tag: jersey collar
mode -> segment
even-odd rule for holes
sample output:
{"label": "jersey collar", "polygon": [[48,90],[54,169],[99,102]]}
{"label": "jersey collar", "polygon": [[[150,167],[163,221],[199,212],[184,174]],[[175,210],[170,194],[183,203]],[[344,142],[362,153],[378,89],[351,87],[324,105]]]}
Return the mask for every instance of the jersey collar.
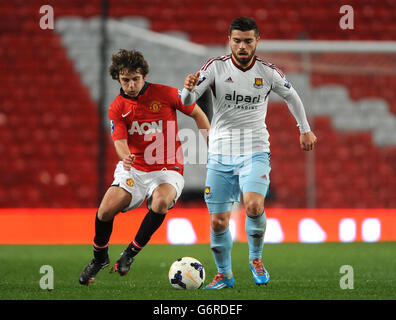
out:
{"label": "jersey collar", "polygon": [[233,63],[235,67],[244,72],[250,70],[255,64],[256,58],[256,54],[253,58],[252,61],[247,67],[243,68],[237,64],[237,63],[234,59],[233,55],[231,53],[231,57],[232,63]]}
{"label": "jersey collar", "polygon": [[120,90],[120,95],[125,98],[127,99],[136,100],[137,100],[137,98],[145,93],[148,88],[149,84],[150,83],[146,82],[145,83],[143,87],[136,98],[128,96],[127,93],[126,95],[124,91],[121,87]]}

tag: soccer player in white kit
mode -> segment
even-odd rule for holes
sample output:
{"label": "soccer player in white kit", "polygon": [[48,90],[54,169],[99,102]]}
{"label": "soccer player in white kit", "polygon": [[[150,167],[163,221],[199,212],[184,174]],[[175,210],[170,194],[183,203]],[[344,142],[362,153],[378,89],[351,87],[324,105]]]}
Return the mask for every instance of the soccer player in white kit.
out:
{"label": "soccer player in white kit", "polygon": [[231,261],[232,238],[228,227],[233,203],[238,202],[241,192],[246,212],[246,220],[245,229],[248,237],[249,255],[249,266],[256,284],[267,284],[270,278],[262,262],[262,255],[266,225],[266,218],[264,210],[264,200],[269,187],[270,159],[269,136],[265,122],[269,94],[272,90],[284,99],[297,122],[300,133],[300,145],[303,150],[312,150],[317,139],[310,128],[301,99],[282,72],[273,65],[257,57],[255,53],[259,38],[258,28],[253,18],[239,17],[232,22],[229,29],[230,54],[208,60],[196,74],[191,74],[186,77],[182,94],[182,102],[186,105],[193,104],[208,88],[212,90],[213,114],[209,138],[209,151],[205,192],[205,200],[211,216],[211,247],[218,272],[211,283],[204,289],[234,288],[235,280],[232,272]]}

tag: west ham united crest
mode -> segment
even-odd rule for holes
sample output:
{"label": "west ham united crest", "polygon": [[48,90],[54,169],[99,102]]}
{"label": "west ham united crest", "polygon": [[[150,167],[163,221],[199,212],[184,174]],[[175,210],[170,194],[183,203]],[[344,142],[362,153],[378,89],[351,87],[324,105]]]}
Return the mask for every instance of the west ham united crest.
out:
{"label": "west ham united crest", "polygon": [[210,187],[208,186],[206,186],[204,191],[205,195],[205,198],[208,198],[211,194]]}
{"label": "west ham united crest", "polygon": [[258,89],[263,88],[263,79],[261,78],[255,78],[254,87]]}

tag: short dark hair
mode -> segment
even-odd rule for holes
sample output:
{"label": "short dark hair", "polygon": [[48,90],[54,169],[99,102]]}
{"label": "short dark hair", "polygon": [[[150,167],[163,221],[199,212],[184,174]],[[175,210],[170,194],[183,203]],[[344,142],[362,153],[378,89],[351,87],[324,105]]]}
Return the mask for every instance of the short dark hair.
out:
{"label": "short dark hair", "polygon": [[129,72],[138,72],[145,76],[149,73],[149,66],[141,52],[134,50],[129,51],[124,49],[120,49],[118,53],[112,55],[112,64],[109,68],[110,74],[114,80],[119,80],[120,73]]}
{"label": "short dark hair", "polygon": [[238,17],[231,22],[229,29],[229,34],[230,36],[233,30],[247,31],[254,30],[256,38],[257,36],[258,38],[259,32],[258,27],[256,23],[253,18],[247,17]]}

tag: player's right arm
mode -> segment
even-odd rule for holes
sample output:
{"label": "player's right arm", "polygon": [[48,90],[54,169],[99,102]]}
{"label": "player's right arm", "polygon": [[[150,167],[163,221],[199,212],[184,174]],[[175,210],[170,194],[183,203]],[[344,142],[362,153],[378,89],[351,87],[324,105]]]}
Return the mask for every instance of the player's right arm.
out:
{"label": "player's right arm", "polygon": [[127,139],[122,139],[114,141],[116,152],[118,156],[123,163],[123,166],[125,170],[129,171],[134,161],[135,157],[135,155],[131,154],[128,144]]}
{"label": "player's right arm", "polygon": [[181,94],[181,99],[183,104],[186,105],[191,105],[195,103],[199,97],[199,93],[195,90],[196,86],[199,81],[200,75],[200,71],[199,71],[195,74],[188,74],[184,82],[184,87]]}
{"label": "player's right arm", "polygon": [[192,91],[195,87],[199,80],[200,75],[200,71],[199,71],[195,74],[189,74],[186,78],[184,82],[184,88],[189,89],[187,90]]}
{"label": "player's right arm", "polygon": [[214,79],[213,80],[212,64],[205,69],[206,63],[202,69],[194,74],[189,74],[185,79],[184,83],[184,87],[181,93],[181,100],[184,105],[191,105],[196,102],[201,95],[205,92],[212,83]]}
{"label": "player's right arm", "polygon": [[109,109],[108,115],[111,122],[111,134],[114,144],[116,152],[119,158],[123,162],[123,166],[125,170],[129,171],[135,158],[135,155],[131,154],[130,149],[128,145],[128,135],[127,126],[125,120],[121,115],[122,113],[122,109],[120,105],[115,100],[111,105]]}

